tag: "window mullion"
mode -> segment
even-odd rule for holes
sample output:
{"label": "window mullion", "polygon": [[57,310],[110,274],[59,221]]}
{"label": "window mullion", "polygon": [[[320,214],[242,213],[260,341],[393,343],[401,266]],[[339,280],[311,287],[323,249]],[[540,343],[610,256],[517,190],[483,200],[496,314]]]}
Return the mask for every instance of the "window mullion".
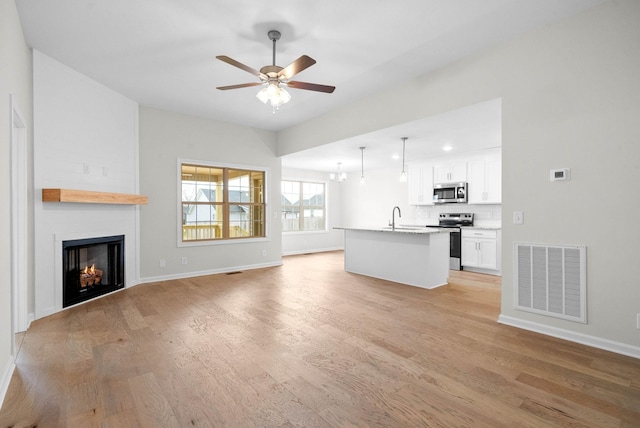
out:
{"label": "window mullion", "polygon": [[229,215],[230,211],[229,202],[229,168],[223,168],[223,205],[223,238],[227,240],[230,236],[230,219]]}
{"label": "window mullion", "polygon": [[303,202],[304,188],[304,183],[301,182],[299,188],[299,192],[298,205],[299,221],[298,230],[300,231],[304,231],[304,206]]}

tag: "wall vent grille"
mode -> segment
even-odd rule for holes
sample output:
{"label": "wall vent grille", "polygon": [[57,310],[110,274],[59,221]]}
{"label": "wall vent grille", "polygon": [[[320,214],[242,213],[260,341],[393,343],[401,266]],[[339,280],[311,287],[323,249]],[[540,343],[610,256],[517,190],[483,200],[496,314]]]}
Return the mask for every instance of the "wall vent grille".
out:
{"label": "wall vent grille", "polygon": [[553,246],[517,243],[514,247],[515,275],[516,290],[515,297],[515,308],[522,310],[583,323],[587,323],[586,308],[586,246]]}

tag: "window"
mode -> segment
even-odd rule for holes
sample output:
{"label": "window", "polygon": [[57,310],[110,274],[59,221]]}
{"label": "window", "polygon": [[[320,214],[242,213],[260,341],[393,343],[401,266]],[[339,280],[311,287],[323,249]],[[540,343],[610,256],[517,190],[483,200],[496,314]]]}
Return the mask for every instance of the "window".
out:
{"label": "window", "polygon": [[282,230],[283,232],[302,231],[317,231],[326,229],[325,187],[324,183],[296,181],[283,181],[281,182]]}
{"label": "window", "polygon": [[262,237],[266,237],[265,198],[265,171],[257,171],[237,168],[181,163],[181,222],[182,242],[225,240]]}

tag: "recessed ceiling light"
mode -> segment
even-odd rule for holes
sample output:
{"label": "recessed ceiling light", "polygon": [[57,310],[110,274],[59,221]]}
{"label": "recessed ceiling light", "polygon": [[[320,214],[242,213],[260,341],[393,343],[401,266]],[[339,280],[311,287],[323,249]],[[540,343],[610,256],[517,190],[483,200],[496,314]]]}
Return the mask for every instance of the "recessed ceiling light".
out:
{"label": "recessed ceiling light", "polygon": [[454,148],[451,147],[453,146],[447,145],[442,148],[445,151],[450,151]]}
{"label": "recessed ceiling light", "polygon": [[398,160],[400,157],[400,155],[396,153],[393,153],[395,154],[391,154],[393,155],[391,156],[393,160]]}

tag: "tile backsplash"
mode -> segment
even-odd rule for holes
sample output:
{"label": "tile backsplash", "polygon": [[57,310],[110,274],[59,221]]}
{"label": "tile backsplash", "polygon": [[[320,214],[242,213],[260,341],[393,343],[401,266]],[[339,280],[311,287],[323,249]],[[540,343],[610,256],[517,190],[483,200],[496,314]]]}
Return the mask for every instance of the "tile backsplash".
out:
{"label": "tile backsplash", "polygon": [[474,225],[478,226],[493,227],[501,227],[502,219],[501,205],[477,205],[455,204],[445,204],[433,206],[415,206],[414,218],[417,224],[438,224],[438,215],[441,213],[474,213]]}

